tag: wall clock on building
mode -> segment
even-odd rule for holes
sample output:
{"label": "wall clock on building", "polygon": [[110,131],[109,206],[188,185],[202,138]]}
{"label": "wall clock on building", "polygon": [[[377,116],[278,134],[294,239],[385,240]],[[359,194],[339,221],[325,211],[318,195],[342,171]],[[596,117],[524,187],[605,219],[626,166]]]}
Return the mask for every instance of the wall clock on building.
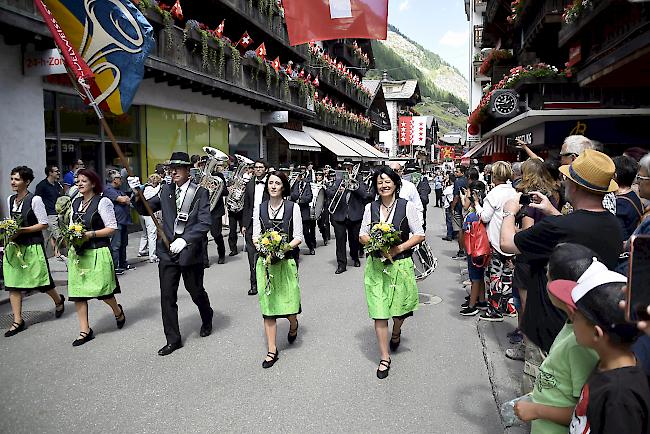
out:
{"label": "wall clock on building", "polygon": [[493,92],[490,102],[490,112],[493,116],[498,118],[513,117],[519,112],[519,97],[516,91],[508,89],[498,89]]}

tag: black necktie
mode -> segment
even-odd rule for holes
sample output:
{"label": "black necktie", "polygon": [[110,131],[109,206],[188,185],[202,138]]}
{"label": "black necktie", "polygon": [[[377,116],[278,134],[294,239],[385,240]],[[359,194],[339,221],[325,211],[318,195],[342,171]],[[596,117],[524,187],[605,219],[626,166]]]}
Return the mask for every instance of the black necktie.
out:
{"label": "black necktie", "polygon": [[258,180],[257,179],[256,184],[265,184],[265,181],[261,180],[263,181]]}

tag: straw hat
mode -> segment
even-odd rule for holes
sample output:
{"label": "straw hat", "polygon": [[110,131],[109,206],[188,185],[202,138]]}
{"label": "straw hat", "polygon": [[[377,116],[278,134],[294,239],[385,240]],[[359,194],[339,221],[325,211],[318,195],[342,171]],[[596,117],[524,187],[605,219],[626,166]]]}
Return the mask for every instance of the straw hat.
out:
{"label": "straw hat", "polygon": [[599,193],[608,193],[618,191],[618,184],[613,180],[615,173],[615,166],[610,157],[596,150],[587,149],[580,155],[569,165],[560,166],[560,172],[575,183],[588,190]]}

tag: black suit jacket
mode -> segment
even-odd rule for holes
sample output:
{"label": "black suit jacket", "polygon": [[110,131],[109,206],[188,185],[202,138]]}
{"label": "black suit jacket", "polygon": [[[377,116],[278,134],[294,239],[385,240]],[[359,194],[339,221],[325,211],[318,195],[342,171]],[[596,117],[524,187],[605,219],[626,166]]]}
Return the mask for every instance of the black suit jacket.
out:
{"label": "black suit jacket", "polygon": [[421,199],[422,204],[426,206],[429,202],[429,195],[432,191],[429,183],[428,178],[423,176],[421,180],[416,187],[418,192]]}
{"label": "black suit jacket", "polygon": [[[207,234],[211,226],[211,221],[209,199],[209,193],[205,188],[199,187],[194,197],[184,231],[181,236],[188,244],[177,256],[173,257],[164,243],[162,237],[158,237],[156,253],[162,263],[177,263],[181,266],[186,266],[204,263],[205,247],[207,243]],[[162,210],[162,228],[170,243],[175,239],[174,226],[177,215],[175,193],[176,185],[164,183],[158,196],[153,197],[147,201],[153,212]],[[137,211],[147,215],[142,202],[138,199],[135,203]]]}
{"label": "black suit jacket", "polygon": [[[254,177],[247,183],[244,198],[244,204],[242,212],[242,226],[248,229],[252,229],[252,223],[253,210],[255,202],[255,193],[256,177]],[[263,193],[262,202],[269,199],[268,191],[265,186]]]}
{"label": "black suit jacket", "polygon": [[311,184],[309,181],[305,181],[305,185],[304,190],[300,188],[301,181],[296,181],[293,186],[290,197],[290,200],[298,204],[300,208],[301,213],[301,217],[303,221],[310,220],[310,204],[313,198],[313,193],[311,189]]}
{"label": "black suit jacket", "polygon": [[221,195],[219,198],[215,207],[211,213],[213,217],[221,217],[225,214],[224,197],[229,194],[226,184],[225,178],[223,174],[219,172],[215,173],[214,172],[214,176],[218,176],[224,183],[224,187]]}
{"label": "black suit jacket", "polygon": [[[368,196],[367,189],[360,176],[357,178],[359,181],[359,188],[351,192],[348,204],[345,200],[345,197],[342,198],[338,206],[332,216],[332,220],[339,222],[345,221],[347,217],[350,221],[358,221],[362,220],[366,201]],[[331,200],[342,183],[343,179],[339,177],[326,191],[327,198]]]}

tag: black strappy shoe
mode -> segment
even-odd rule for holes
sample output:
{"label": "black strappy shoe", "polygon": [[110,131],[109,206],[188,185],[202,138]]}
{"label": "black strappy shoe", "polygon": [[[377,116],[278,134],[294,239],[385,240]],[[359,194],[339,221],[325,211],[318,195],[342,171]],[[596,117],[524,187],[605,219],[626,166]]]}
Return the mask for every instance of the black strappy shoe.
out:
{"label": "black strappy shoe", "polygon": [[[120,306],[121,314],[115,317],[116,319],[117,328],[120,329],[122,329],[126,321],[126,319],[124,311],[121,305],[122,304],[118,304],[119,308]],[[120,320],[119,318],[121,317],[122,319]]]}
{"label": "black strappy shoe", "polygon": [[272,359],[270,360],[264,360],[261,366],[265,369],[272,367],[278,359],[279,351],[277,348],[275,353],[269,351],[267,354],[267,357],[272,357]]}
{"label": "black strappy shoe", "polygon": [[90,327],[89,332],[85,332],[81,331],[80,334],[81,338],[77,338],[71,345],[75,347],[80,346],[88,342],[93,339],[94,339],[94,334],[92,329]]}
{"label": "black strappy shoe", "polygon": [[12,327],[16,327],[5,332],[4,336],[6,337],[10,337],[15,335],[19,333],[24,330],[25,330],[25,321],[23,320],[19,323],[14,321],[12,324]]}
{"label": "black strappy shoe", "polygon": [[299,326],[298,321],[296,327],[292,332],[291,327],[290,329],[287,338],[288,336],[288,340],[289,344],[292,344],[296,339],[298,335],[298,328]]}
{"label": "black strappy shoe", "polygon": [[397,350],[401,342],[401,329],[398,334],[394,334],[394,332],[391,336],[391,339],[389,343],[390,349],[393,351]]}
{"label": "black strappy shoe", "polygon": [[63,314],[65,310],[65,297],[61,294],[59,294],[60,298],[60,302],[59,303],[55,303],[55,318],[60,318]]}
{"label": "black strappy shoe", "polygon": [[385,360],[381,359],[379,365],[387,368],[384,370],[380,370],[378,367],[376,374],[378,379],[384,379],[388,376],[390,368],[391,360]]}

